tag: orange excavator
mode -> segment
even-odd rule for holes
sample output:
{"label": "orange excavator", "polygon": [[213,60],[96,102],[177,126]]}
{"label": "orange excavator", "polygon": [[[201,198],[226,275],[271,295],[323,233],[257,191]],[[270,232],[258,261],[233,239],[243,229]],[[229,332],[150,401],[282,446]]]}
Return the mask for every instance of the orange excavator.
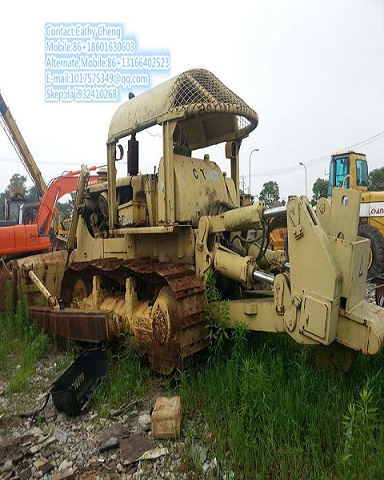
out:
{"label": "orange excavator", "polygon": [[[53,246],[51,228],[55,210],[55,204],[61,197],[76,190],[80,170],[69,172],[62,176],[53,179],[48,186],[40,203],[35,217],[31,223],[27,224],[20,224],[9,226],[4,226],[0,228],[0,256],[8,258],[50,250]],[[92,184],[97,183],[99,177],[95,176],[90,176],[88,184]],[[96,170],[95,165],[90,170]]]}

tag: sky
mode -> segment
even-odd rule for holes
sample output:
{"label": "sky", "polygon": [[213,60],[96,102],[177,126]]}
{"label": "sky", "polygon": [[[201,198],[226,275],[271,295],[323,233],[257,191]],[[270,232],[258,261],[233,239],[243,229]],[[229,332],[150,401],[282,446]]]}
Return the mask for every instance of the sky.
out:
{"label": "sky", "polygon": [[[383,112],[384,80],[384,1],[378,0],[263,0],[229,2],[206,2],[195,0],[188,8],[175,1],[130,2],[115,0],[107,2],[82,2],[69,0],[63,4],[37,0],[33,2],[10,2],[2,15],[0,34],[0,90],[46,182],[66,171],[80,168],[81,164],[102,166],[106,163],[106,143],[110,119],[122,101],[107,103],[47,103],[44,94],[45,66],[45,24],[50,23],[123,23],[126,33],[135,38],[138,49],[148,52],[169,52],[171,61],[170,72],[151,76],[152,86],[191,68],[207,68],[259,114],[259,126],[243,141],[240,153],[241,186],[257,197],[266,181],[274,180],[278,184],[281,198],[286,199],[290,195],[312,195],[312,187],[317,178],[327,178],[330,154],[351,147],[367,155],[370,170],[384,167],[384,116]],[[28,175],[4,132],[0,128],[0,192],[4,191],[14,173]],[[152,172],[162,156],[156,130],[140,139],[141,169],[143,173]],[[119,175],[124,175],[125,165],[119,163]]]}

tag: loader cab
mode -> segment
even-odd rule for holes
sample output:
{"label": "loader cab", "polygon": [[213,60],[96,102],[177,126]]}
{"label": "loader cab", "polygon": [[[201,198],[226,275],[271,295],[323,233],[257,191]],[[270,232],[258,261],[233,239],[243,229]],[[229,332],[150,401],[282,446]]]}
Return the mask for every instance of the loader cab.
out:
{"label": "loader cab", "polygon": [[347,188],[351,188],[362,191],[368,191],[368,167],[366,157],[364,154],[358,153],[351,151],[345,151],[347,152],[342,152],[332,155],[330,163],[328,193],[328,197],[332,196],[333,187],[340,187],[343,185]]}

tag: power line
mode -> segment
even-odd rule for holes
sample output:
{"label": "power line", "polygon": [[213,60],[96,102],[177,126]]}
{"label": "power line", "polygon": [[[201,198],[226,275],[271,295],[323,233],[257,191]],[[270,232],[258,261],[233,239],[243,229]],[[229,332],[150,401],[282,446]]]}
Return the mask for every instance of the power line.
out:
{"label": "power line", "polygon": [[379,133],[374,136],[360,142],[347,148],[349,149],[353,149],[361,146],[365,146],[365,145],[373,142],[374,141],[381,139],[384,135],[384,131]]}
{"label": "power line", "polygon": [[[257,177],[264,176],[276,175],[288,173],[300,169],[300,165],[298,163],[297,165],[293,165],[283,168],[276,169],[265,172],[259,172],[253,176]],[[342,150],[353,150],[361,147],[378,140],[384,138],[384,130],[375,135],[359,142],[348,146],[341,149]],[[308,162],[302,162],[306,167],[310,167],[318,165],[325,162],[329,161],[332,154],[331,153],[310,159]]]}
{"label": "power line", "polygon": [[[20,164],[20,160],[18,159],[7,157],[0,157],[0,162],[13,163],[15,163]],[[39,165],[63,165],[63,161],[39,161]],[[81,164],[81,162],[69,161],[65,161],[66,166],[67,165],[71,165],[75,166]]]}
{"label": "power line", "polygon": [[[348,146],[343,148],[342,150],[354,150],[361,147],[378,140],[384,137],[384,131],[373,136],[354,144]],[[319,157],[318,157],[307,162],[306,161],[306,166],[314,166],[329,160],[331,154],[330,154]]]}

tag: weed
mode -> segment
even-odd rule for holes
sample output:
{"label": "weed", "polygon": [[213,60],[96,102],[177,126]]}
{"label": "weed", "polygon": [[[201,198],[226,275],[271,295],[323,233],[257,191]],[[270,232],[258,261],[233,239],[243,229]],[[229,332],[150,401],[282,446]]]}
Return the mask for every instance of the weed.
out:
{"label": "weed", "polygon": [[239,364],[245,357],[248,351],[247,346],[247,342],[248,344],[247,338],[248,328],[245,322],[234,322],[231,338],[232,342],[232,348],[231,359],[235,364]]}
{"label": "weed", "polygon": [[108,363],[109,367],[108,376],[103,379],[97,393],[96,398],[98,408],[102,410],[106,405],[116,407],[118,407],[129,402],[134,397],[138,398],[143,395],[145,391],[150,389],[150,384],[146,369],[142,367],[142,355],[136,342],[129,335],[124,341],[114,348],[108,349]]}
{"label": "weed", "polygon": [[201,446],[200,448],[197,443],[197,439],[200,435],[197,436],[195,430],[188,424],[185,429],[185,448],[183,454],[183,461],[187,471],[194,471],[196,474],[196,478],[202,478],[202,458],[201,458],[203,450]]}
{"label": "weed", "polygon": [[216,275],[211,268],[208,272],[205,287],[205,316],[207,332],[206,339],[208,342],[208,347],[211,355],[211,359],[223,354],[225,342],[229,339],[228,329],[230,321],[229,308],[229,303],[223,300],[220,293],[216,287]]}
{"label": "weed", "polygon": [[372,382],[369,378],[360,391],[358,400],[348,404],[347,412],[343,417],[343,431],[345,438],[345,444],[343,460],[349,478],[356,478],[358,472],[366,471],[376,452],[376,444],[378,424],[378,409],[375,405],[373,394]]}
{"label": "weed", "polygon": [[[180,385],[184,409],[189,409],[189,416],[203,415],[211,433],[211,443],[220,466],[227,465],[234,473],[234,478],[245,479],[334,479],[355,478],[370,479],[381,478],[384,464],[384,424],[381,404],[374,402],[373,385],[379,398],[384,391],[384,381],[381,377],[381,359],[362,359],[348,375],[339,373],[334,375],[327,371],[314,369],[311,360],[311,350],[302,348],[285,337],[274,334],[256,334],[254,343],[245,347],[240,329],[238,333],[238,346],[232,346],[232,356],[215,358],[204,367],[191,373],[186,382]],[[364,377],[372,378],[375,372],[375,377],[362,393],[352,410],[348,410],[351,396]],[[348,448],[349,457],[339,461],[344,455],[347,427],[341,422],[353,420],[354,428]],[[351,412],[350,417],[343,417],[343,412]],[[361,443],[364,439],[365,451]]]}
{"label": "weed", "polygon": [[0,358],[2,367],[5,371],[13,373],[8,385],[8,390],[12,392],[21,392],[28,382],[34,370],[35,364],[48,353],[49,341],[47,336],[36,324],[29,319],[27,301],[24,296],[20,296],[15,315],[8,308],[3,316],[3,329],[0,344]]}

